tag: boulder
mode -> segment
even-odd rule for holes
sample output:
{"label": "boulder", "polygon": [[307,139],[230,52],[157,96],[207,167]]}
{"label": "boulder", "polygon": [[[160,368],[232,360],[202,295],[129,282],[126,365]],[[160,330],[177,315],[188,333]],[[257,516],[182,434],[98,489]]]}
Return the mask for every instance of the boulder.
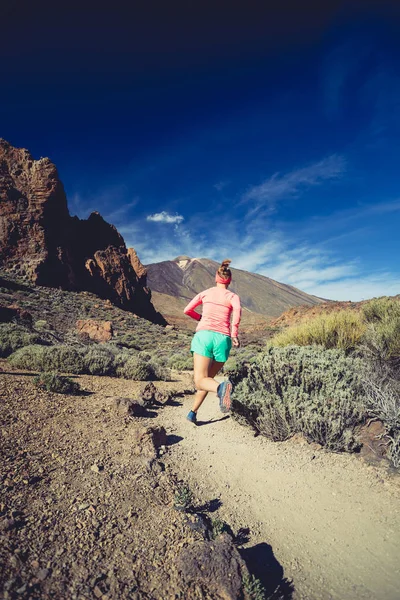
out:
{"label": "boulder", "polygon": [[[248,573],[246,566],[238,551],[234,545],[231,537],[227,534],[222,534],[216,540],[196,542],[181,551],[176,560],[176,566],[182,580],[193,592],[193,597],[205,597],[218,598],[225,600],[236,600],[243,599],[242,580],[243,575]],[[194,595],[201,592],[202,596]]]}
{"label": "boulder", "polygon": [[113,329],[111,321],[102,321],[87,319],[89,320],[78,320],[76,323],[76,327],[80,335],[86,335],[92,340],[98,342],[106,342],[110,341],[113,336]]}

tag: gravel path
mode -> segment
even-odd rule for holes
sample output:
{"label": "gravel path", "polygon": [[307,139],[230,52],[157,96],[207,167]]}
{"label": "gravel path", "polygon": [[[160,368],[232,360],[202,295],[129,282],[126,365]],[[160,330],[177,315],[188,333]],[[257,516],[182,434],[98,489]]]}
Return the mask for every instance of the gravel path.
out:
{"label": "gravel path", "polygon": [[327,453],[317,445],[310,445],[302,440],[274,443],[260,436],[254,437],[252,430],[219,413],[216,396],[209,395],[199,413],[200,426],[195,427],[185,419],[192,401],[189,397],[178,407],[166,407],[156,420],[166,427],[167,431],[181,437],[181,441],[170,449],[167,459],[190,483],[199,496],[219,498],[222,503],[219,513],[233,528],[250,527],[250,546],[258,548],[259,571],[262,577],[263,562],[281,565],[285,577],[293,580],[295,587],[294,598],[321,600],[398,600],[400,581],[400,477],[390,472],[386,466],[371,466],[355,455]]}

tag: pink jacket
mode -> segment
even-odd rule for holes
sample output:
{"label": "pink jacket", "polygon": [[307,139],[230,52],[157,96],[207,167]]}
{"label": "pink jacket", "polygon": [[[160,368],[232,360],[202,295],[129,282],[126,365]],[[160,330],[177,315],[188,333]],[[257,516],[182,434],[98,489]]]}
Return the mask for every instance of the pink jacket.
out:
{"label": "pink jacket", "polygon": [[[221,333],[233,337],[237,337],[241,316],[241,308],[239,296],[232,292],[224,288],[216,287],[212,287],[198,294],[184,309],[184,313],[199,322],[196,331],[204,330],[208,330]],[[202,316],[193,309],[202,304],[203,308]],[[232,324],[230,323],[232,313]]]}

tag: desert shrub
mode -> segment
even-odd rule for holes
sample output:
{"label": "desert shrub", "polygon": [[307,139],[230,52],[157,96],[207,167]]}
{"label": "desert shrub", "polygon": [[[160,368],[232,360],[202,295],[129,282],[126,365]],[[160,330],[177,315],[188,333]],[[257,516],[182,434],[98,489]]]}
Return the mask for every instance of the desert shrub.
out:
{"label": "desert shrub", "polygon": [[146,361],[136,356],[130,356],[117,367],[117,376],[125,378],[140,381],[150,381],[159,379],[154,366],[150,361]]}
{"label": "desert shrub", "polygon": [[366,411],[362,400],[363,394],[359,374],[361,362],[359,358],[347,357],[342,350],[324,350],[320,348],[291,346],[284,348],[270,348],[261,354],[253,364],[247,364],[229,376],[236,385],[234,395],[233,409],[238,414],[243,416],[263,434],[276,441],[282,441],[297,433],[301,433],[310,441],[317,442],[334,451],[354,451],[358,445],[353,432],[355,426],[365,418]]}
{"label": "desert shrub", "polygon": [[39,375],[34,378],[34,383],[40,388],[49,391],[64,394],[78,394],[81,388],[79,384],[71,379],[67,377],[62,376],[54,372],[46,372]]}
{"label": "desert shrub", "polygon": [[11,365],[17,368],[36,371],[45,371],[48,367],[47,354],[49,349],[47,347],[40,345],[28,345],[30,346],[23,347],[17,350],[7,358]]}
{"label": "desert shrub", "polygon": [[316,345],[321,346],[327,349],[336,348],[343,350],[347,352],[352,350],[357,347],[365,331],[366,327],[363,317],[360,313],[346,310],[334,313],[322,314],[309,321],[296,326],[290,327],[282,331],[276,335],[268,342],[268,346],[284,347],[289,345],[306,346]]}
{"label": "desert shrub", "polygon": [[385,366],[391,371],[391,376],[400,379],[400,301],[390,298],[381,298],[370,301],[363,306],[363,312],[367,323],[367,327],[362,340],[362,349],[366,358],[376,365],[374,367]]}
{"label": "desert shrub", "polygon": [[246,363],[250,363],[254,362],[261,351],[259,347],[253,344],[248,345],[243,347],[237,348],[232,348],[230,356],[224,366],[224,372],[229,373],[232,371],[235,371],[239,369]]}
{"label": "desert shrub", "polygon": [[93,345],[86,350],[83,356],[84,371],[93,375],[113,375],[115,372],[115,362],[116,350],[110,346],[100,345]]}
{"label": "desert shrub", "polygon": [[40,319],[41,320],[37,320],[34,324],[35,329],[41,330],[52,329],[52,328],[46,320]]}
{"label": "desert shrub", "polygon": [[118,344],[127,348],[139,350],[141,349],[140,337],[134,334],[125,334],[119,337],[118,338]]}
{"label": "desert shrub", "polygon": [[47,370],[51,370],[75,374],[85,373],[84,354],[84,350],[80,348],[76,348],[69,345],[63,344],[61,345],[56,345],[49,348],[46,357],[48,361]]}
{"label": "desert shrub", "polygon": [[44,342],[39,335],[20,325],[12,323],[0,323],[0,357],[6,357],[8,356],[20,348],[34,344],[43,344]]}
{"label": "desert shrub", "polygon": [[375,370],[370,364],[363,372],[363,379],[365,394],[365,401],[367,409],[370,415],[380,420],[384,426],[386,437],[388,444],[388,457],[396,468],[400,468],[400,382],[392,377],[382,369]]}
{"label": "desert shrub", "polygon": [[189,350],[185,352],[183,351],[176,351],[171,354],[167,360],[167,366],[172,369],[179,370],[193,370],[193,358]]}

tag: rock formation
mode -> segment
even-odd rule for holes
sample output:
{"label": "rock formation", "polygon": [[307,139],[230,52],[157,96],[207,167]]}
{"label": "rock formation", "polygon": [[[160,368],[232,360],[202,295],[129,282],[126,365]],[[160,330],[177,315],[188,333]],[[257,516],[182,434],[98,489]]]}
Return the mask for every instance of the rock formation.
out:
{"label": "rock formation", "polygon": [[132,248],[128,252],[123,239],[114,226],[110,225],[97,213],[92,213],[87,220],[71,217],[68,210],[66,196],[56,168],[47,157],[35,161],[27,150],[15,148],[0,138],[0,266],[7,271],[12,271],[26,277],[34,284],[67,289],[91,291],[123,308],[157,323],[165,324],[165,320],[152,306],[150,289],[146,285],[146,271]]}

